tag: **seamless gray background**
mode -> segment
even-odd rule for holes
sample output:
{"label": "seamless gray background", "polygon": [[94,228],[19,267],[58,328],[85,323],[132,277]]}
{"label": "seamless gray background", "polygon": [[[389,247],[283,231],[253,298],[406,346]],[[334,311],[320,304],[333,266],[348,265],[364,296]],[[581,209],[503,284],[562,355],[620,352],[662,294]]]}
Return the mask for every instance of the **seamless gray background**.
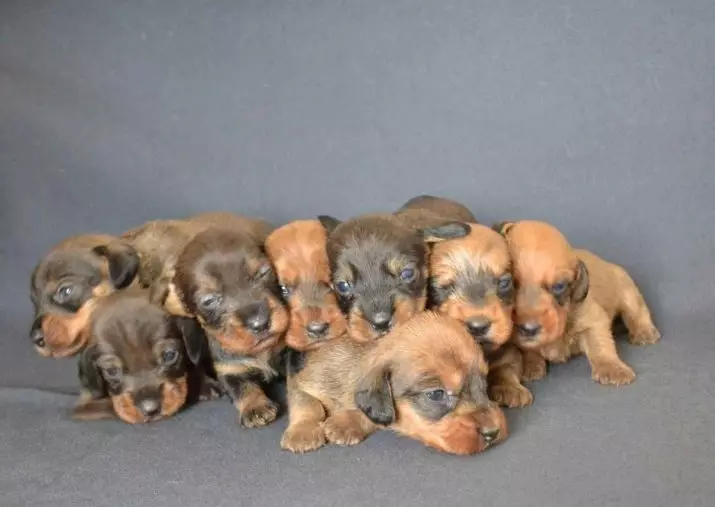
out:
{"label": "seamless gray background", "polygon": [[[693,506],[712,506],[715,496],[713,291],[715,152],[715,4],[709,0],[529,1],[388,0],[336,1],[213,1],[5,0],[0,3],[0,274],[4,289],[0,296],[0,503],[4,505],[242,505],[413,505]],[[42,359],[33,353],[26,337],[31,315],[28,288],[30,269],[52,244],[70,234],[92,231],[116,233],[149,219],[221,209],[267,218],[277,223],[328,213],[344,218],[360,213],[393,209],[420,192],[462,200],[485,223],[514,218],[546,219],[561,228],[573,242],[627,267],[644,291],[665,339],[649,349],[621,346],[622,355],[638,372],[636,384],[618,389],[592,384],[584,359],[553,369],[548,378],[534,385],[537,400],[532,408],[508,412],[513,436],[502,446],[472,459],[447,457],[385,432],[352,449],[331,449],[299,458],[280,451],[278,443],[286,418],[263,430],[239,430],[228,402],[208,403],[161,424],[137,428],[115,423],[80,424],[68,420],[66,412],[76,386],[74,362]]]}

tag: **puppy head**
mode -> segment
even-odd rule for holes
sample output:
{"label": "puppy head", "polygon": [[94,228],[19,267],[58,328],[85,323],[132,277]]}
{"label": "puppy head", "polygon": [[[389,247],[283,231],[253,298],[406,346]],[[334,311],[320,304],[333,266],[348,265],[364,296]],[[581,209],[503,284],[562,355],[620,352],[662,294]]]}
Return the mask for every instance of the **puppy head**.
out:
{"label": "puppy head", "polygon": [[477,453],[501,442],[507,437],[508,431],[504,413],[487,397],[487,367],[482,351],[462,324],[451,318],[431,312],[424,312],[416,316],[404,325],[390,333],[369,352],[364,363],[364,374],[358,382],[355,398],[356,405],[376,424],[387,425],[398,432],[444,452],[463,455]]}
{"label": "puppy head", "polygon": [[520,346],[527,349],[535,349],[552,343],[561,337],[565,331],[568,314],[587,297],[589,286],[589,278],[586,266],[573,252],[565,237],[554,227],[546,223],[535,221],[503,222],[494,227],[506,238],[512,260],[516,287],[515,312],[515,335]]}
{"label": "puppy head", "polygon": [[180,306],[186,314],[196,317],[210,338],[217,340],[223,349],[232,353],[244,355],[255,354],[275,346],[279,341],[288,326],[288,314],[281,301],[277,281],[272,265],[253,236],[243,231],[215,228],[210,228],[195,236],[179,255],[165,301],[165,307]]}
{"label": "puppy head", "polygon": [[117,416],[126,422],[132,424],[152,422],[171,416],[184,406],[187,401],[189,357],[186,349],[197,350],[204,338],[199,327],[188,318],[171,316],[161,308],[152,304],[144,297],[127,296],[123,298],[107,299],[95,312],[92,318],[92,330],[93,342],[88,351],[96,372],[101,376]]}
{"label": "puppy head", "polygon": [[499,234],[486,226],[470,223],[471,231],[467,236],[434,245],[430,257],[430,267],[429,302],[432,309],[458,320],[464,324],[467,330],[481,345],[485,352],[496,350],[508,340],[512,332],[512,315],[514,300],[514,293],[509,252],[505,239]]}
{"label": "puppy head", "polygon": [[285,337],[287,345],[293,349],[303,351],[311,349],[345,333],[347,325],[331,287],[330,269],[326,249],[327,234],[325,229],[318,220],[303,220],[290,223],[273,231],[266,240],[265,249],[275,269],[283,297],[287,304],[290,314],[290,323]]}
{"label": "puppy head", "polygon": [[31,298],[35,311],[29,337],[39,354],[49,357],[67,357],[75,355],[85,347],[88,337],[89,318],[98,300],[105,296],[130,285],[135,278],[139,267],[139,258],[134,249],[110,236],[86,235],[70,238],[57,245],[36,265],[31,277]]}
{"label": "puppy head", "polygon": [[333,284],[341,309],[346,316],[351,337],[360,342],[369,342],[380,338],[388,332],[425,308],[428,267],[428,245],[445,240],[465,236],[469,231],[469,226],[463,223],[447,222],[438,227],[419,229],[407,227],[394,217],[374,215],[361,217],[342,223],[331,217],[318,217],[330,232],[328,239],[328,252]]}

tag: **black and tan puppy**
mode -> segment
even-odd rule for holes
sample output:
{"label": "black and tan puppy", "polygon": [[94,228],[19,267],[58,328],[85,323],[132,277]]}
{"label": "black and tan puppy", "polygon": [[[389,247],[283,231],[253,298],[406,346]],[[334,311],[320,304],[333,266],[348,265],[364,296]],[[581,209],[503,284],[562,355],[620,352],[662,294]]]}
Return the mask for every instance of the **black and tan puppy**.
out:
{"label": "black and tan puppy", "polygon": [[195,317],[207,335],[216,373],[225,391],[232,399],[239,413],[239,422],[246,427],[262,427],[276,419],[278,407],[264,392],[263,387],[278,377],[280,352],[283,346],[282,337],[288,325],[288,313],[283,305],[274,270],[262,247],[271,226],[260,220],[243,219],[221,227],[211,227],[193,237],[178,256],[172,269],[154,292],[156,298],[173,314]]}
{"label": "black and tan puppy", "polygon": [[30,338],[38,353],[47,357],[69,357],[78,354],[86,345],[89,336],[88,325],[92,312],[101,298],[130,285],[135,279],[139,265],[138,255],[131,246],[115,237],[106,235],[78,235],[66,239],[54,246],[36,266],[31,275],[31,298],[35,312]]}
{"label": "black and tan puppy", "polygon": [[80,361],[80,379],[82,386],[82,395],[73,412],[74,418],[82,420],[100,419],[117,416],[125,422],[133,424],[150,422],[172,416],[188,403],[210,394],[210,390],[217,388],[208,376],[207,366],[208,352],[205,336],[196,322],[191,318],[172,316],[161,307],[150,302],[147,290],[130,289],[110,295],[98,302],[91,319],[91,341],[82,354]]}
{"label": "black and tan puppy", "polygon": [[524,352],[524,380],[540,379],[546,372],[546,361],[563,362],[576,354],[585,354],[591,366],[593,379],[603,384],[621,385],[630,383],[636,378],[633,370],[619,358],[611,328],[614,318],[621,315],[629,332],[629,342],[640,345],[658,342],[660,336],[641,293],[632,279],[622,267],[608,262],[585,250],[572,249],[564,236],[554,227],[546,223],[534,221],[504,222],[495,226],[506,238],[513,264],[517,288],[515,312],[515,342]]}
{"label": "black and tan puppy", "polygon": [[305,351],[316,348],[326,342],[342,335],[346,332],[347,322],[339,307],[337,299],[331,288],[330,268],[326,249],[327,235],[325,229],[318,220],[298,220],[285,225],[272,232],[265,241],[265,250],[275,269],[282,294],[290,312],[290,323],[285,336],[286,345],[294,350]]}
{"label": "black and tan puppy", "polygon": [[294,355],[289,363],[289,425],[282,437],[281,447],[294,452],[306,452],[319,448],[328,442],[340,445],[355,445],[380,428],[388,428],[444,452],[463,455],[477,453],[501,442],[507,437],[507,424],[503,412],[487,397],[487,366],[480,348],[461,324],[453,319],[430,312],[423,312],[396,328],[376,343],[359,343],[346,337],[332,341],[312,352]]}
{"label": "black and tan puppy", "polygon": [[[350,337],[360,342],[374,341],[425,308],[428,271],[428,249],[430,244],[467,235],[470,229],[463,219],[471,217],[471,213],[458,203],[430,196],[420,196],[409,201],[395,214],[366,215],[342,222],[331,216],[320,216],[320,220],[329,232],[327,247],[333,285],[343,312],[347,318]],[[453,216],[442,215],[433,209],[457,211]],[[429,203],[432,209],[424,209],[424,203]]]}

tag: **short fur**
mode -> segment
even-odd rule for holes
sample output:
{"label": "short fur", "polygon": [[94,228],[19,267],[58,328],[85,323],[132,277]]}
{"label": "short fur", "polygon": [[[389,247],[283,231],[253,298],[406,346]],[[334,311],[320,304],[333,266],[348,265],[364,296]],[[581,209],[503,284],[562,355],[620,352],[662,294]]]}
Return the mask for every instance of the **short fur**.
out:
{"label": "short fur", "polygon": [[282,294],[290,313],[290,323],[285,336],[286,345],[296,350],[305,351],[317,347],[330,340],[343,335],[346,331],[347,323],[341,311],[336,297],[331,288],[330,268],[326,249],[327,235],[325,229],[318,220],[298,220],[278,228],[269,235],[265,243],[265,250],[274,266]]}
{"label": "short fur", "polygon": [[486,391],[487,366],[480,348],[459,322],[432,312],[423,312],[396,328],[375,344],[359,343],[346,337],[337,339],[314,351],[305,354],[302,361],[291,361],[288,380],[289,424],[282,437],[281,447],[299,453],[314,450],[329,442],[339,445],[355,445],[378,429],[385,427],[444,452],[463,455],[476,453],[501,442],[507,437],[507,425],[503,412],[488,399]]}

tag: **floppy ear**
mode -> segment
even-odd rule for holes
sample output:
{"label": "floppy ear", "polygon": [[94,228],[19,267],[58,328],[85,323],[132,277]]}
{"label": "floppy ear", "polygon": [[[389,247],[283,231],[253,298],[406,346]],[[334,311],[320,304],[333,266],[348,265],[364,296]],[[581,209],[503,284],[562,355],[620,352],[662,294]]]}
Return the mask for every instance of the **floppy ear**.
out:
{"label": "floppy ear", "polygon": [[173,320],[180,332],[184,343],[188,358],[193,365],[198,366],[208,354],[207,342],[205,334],[199,324],[195,319],[188,317],[176,316],[172,316]]}
{"label": "floppy ear", "polygon": [[78,361],[78,374],[81,386],[90,393],[93,398],[101,398],[107,396],[107,388],[106,383],[100,371],[95,362],[99,355],[96,344],[92,344],[85,348],[81,354]]}
{"label": "floppy ear", "polygon": [[389,381],[390,374],[388,367],[378,367],[368,372],[368,374],[359,381],[357,387],[354,397],[355,404],[373,423],[381,425],[389,425],[395,421],[395,410],[391,387]]}
{"label": "floppy ear", "polygon": [[436,243],[452,239],[462,238],[470,234],[471,228],[469,224],[461,222],[450,222],[439,226],[426,228],[425,228],[420,231],[426,243]]}
{"label": "floppy ear", "polygon": [[139,268],[140,261],[137,252],[130,246],[124,243],[118,242],[114,242],[107,245],[102,245],[98,246],[93,249],[94,253],[107,259],[109,266],[109,275],[110,281],[116,289],[122,289],[130,285],[137,275]]}
{"label": "floppy ear", "polygon": [[502,221],[492,226],[493,231],[494,230],[503,236],[507,236],[512,227],[517,223],[514,221]]}
{"label": "floppy ear", "polygon": [[588,270],[585,264],[582,260],[579,260],[578,266],[576,272],[576,277],[572,286],[572,293],[571,298],[574,303],[580,303],[585,299],[589,291],[589,277]]}
{"label": "floppy ear", "polygon": [[329,234],[331,232],[338,226],[342,223],[339,219],[329,215],[319,215],[317,218]]}

